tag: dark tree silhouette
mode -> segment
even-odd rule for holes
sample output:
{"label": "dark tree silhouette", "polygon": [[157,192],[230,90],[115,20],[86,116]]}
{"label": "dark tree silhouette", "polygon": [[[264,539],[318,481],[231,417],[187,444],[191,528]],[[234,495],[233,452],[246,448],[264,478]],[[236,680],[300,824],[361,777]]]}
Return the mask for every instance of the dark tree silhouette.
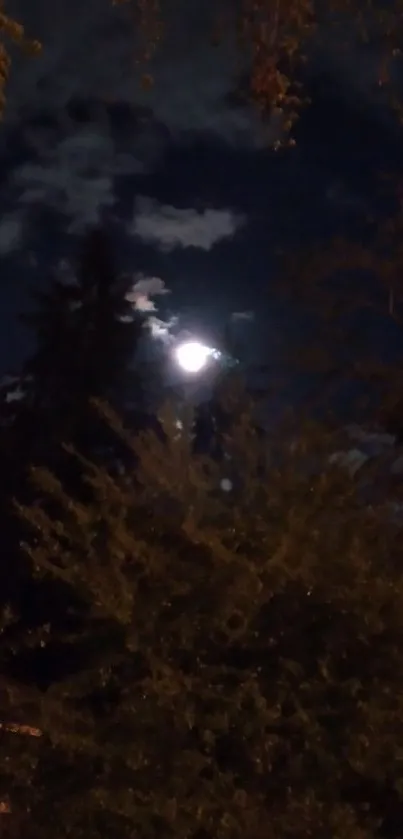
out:
{"label": "dark tree silhouette", "polygon": [[0,565],[1,595],[19,603],[26,621],[37,620],[38,614],[58,610],[55,588],[27,580],[26,563],[21,560],[20,542],[23,535],[21,523],[16,521],[12,503],[15,496],[31,501],[36,497],[26,480],[29,465],[33,463],[50,466],[62,471],[66,484],[77,489],[77,470],[71,468],[71,460],[66,457],[62,444],[73,443],[89,456],[112,459],[117,448],[116,440],[100,422],[90,403],[91,398],[101,398],[109,401],[122,412],[126,386],[130,388],[131,400],[142,405],[143,391],[140,376],[133,365],[142,331],[142,319],[126,298],[131,283],[130,278],[119,278],[115,267],[112,248],[105,231],[98,229],[89,233],[82,243],[77,269],[68,278],[56,276],[45,291],[33,295],[32,312],[23,318],[34,333],[35,349],[22,371],[21,388],[25,395],[22,399],[5,406],[12,409],[13,419],[0,429],[0,460],[2,475],[0,494],[0,516],[4,559]]}
{"label": "dark tree silhouette", "polygon": [[[139,313],[134,311],[126,296],[131,284],[130,278],[122,278],[117,275],[111,247],[105,232],[100,228],[91,232],[84,241],[76,275],[70,282],[53,281],[49,290],[33,296],[36,310],[25,319],[34,331],[36,339],[36,351],[26,365],[25,372],[30,379],[28,401],[29,409],[41,426],[45,444],[49,447],[49,439],[72,440],[79,429],[88,422],[88,402],[91,397],[108,399],[117,405],[127,383],[129,363],[134,361],[142,330],[142,321]],[[132,391],[140,404],[142,395],[139,376],[134,387],[132,372],[130,382]]]}

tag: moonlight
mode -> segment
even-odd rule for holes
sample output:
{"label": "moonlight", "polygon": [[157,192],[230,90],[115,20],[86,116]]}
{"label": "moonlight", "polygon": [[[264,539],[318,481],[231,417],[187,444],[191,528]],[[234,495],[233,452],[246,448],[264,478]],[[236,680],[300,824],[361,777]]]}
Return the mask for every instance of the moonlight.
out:
{"label": "moonlight", "polygon": [[197,341],[186,341],[175,348],[175,359],[178,365],[184,372],[192,374],[197,374],[205,368],[210,358],[214,355],[214,351],[205,345]]}

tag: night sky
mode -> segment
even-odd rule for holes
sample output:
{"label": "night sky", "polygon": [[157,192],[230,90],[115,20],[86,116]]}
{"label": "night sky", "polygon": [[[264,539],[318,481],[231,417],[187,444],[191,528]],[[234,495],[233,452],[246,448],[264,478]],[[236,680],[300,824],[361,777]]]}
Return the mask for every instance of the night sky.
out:
{"label": "night sky", "polygon": [[[27,307],[27,286],[38,287],[77,255],[80,238],[89,227],[102,221],[115,245],[121,271],[161,280],[167,293],[155,297],[157,326],[175,322],[175,329],[189,329],[218,343],[226,324],[232,322],[240,337],[246,362],[281,364],[281,348],[305,337],[299,309],[281,299],[276,288],[276,253],[358,227],[366,212],[381,213],[374,173],[380,168],[395,170],[399,167],[399,142],[373,90],[375,57],[352,50],[339,59],[336,46],[320,44],[314,58],[309,82],[314,104],[303,116],[296,131],[297,148],[275,153],[269,147],[279,134],[275,120],[264,120],[238,97],[235,90],[246,67],[234,46],[229,20],[227,41],[218,48],[209,44],[211,18],[203,0],[185,1],[174,16],[169,1],[163,5],[168,32],[150,68],[156,82],[149,92],[141,89],[137,64],[135,29],[130,5],[114,8],[109,0],[64,0],[59,2],[14,0],[9,9],[26,24],[28,34],[43,41],[44,51],[40,58],[16,58],[8,90],[8,108],[2,128],[0,175],[0,256],[2,263],[0,293],[0,374],[17,371],[29,349],[29,339],[17,317]],[[373,340],[388,344],[388,332],[378,325]]]}

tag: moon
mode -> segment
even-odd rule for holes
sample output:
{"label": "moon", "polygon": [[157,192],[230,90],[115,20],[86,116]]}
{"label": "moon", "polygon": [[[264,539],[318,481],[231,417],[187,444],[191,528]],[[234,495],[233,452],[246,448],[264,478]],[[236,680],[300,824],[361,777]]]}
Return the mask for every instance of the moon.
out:
{"label": "moon", "polygon": [[188,341],[179,345],[175,350],[175,359],[180,368],[185,372],[191,374],[196,374],[206,367],[209,360],[214,354],[213,350],[200,342],[196,341]]}

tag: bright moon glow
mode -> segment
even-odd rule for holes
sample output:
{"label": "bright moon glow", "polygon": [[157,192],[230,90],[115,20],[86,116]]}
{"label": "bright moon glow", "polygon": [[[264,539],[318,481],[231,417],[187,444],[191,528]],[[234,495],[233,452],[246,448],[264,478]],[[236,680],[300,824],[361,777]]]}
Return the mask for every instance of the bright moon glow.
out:
{"label": "bright moon glow", "polygon": [[190,341],[184,343],[177,347],[175,352],[176,360],[180,367],[187,373],[198,373],[205,367],[209,359],[213,355],[213,351],[208,347],[196,341]]}

